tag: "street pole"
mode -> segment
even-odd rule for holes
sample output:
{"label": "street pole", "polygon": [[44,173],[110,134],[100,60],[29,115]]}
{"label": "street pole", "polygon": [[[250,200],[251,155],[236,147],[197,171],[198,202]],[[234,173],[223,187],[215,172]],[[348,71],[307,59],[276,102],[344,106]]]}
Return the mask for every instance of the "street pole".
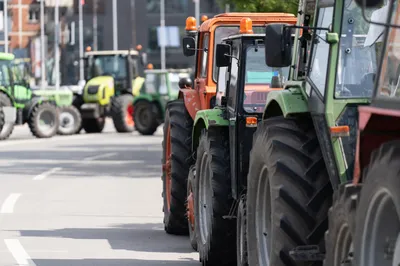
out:
{"label": "street pole", "polygon": [[195,14],[196,22],[196,26],[200,25],[200,0],[194,0],[195,4]]}
{"label": "street pole", "polygon": [[59,0],[56,0],[55,5],[55,12],[54,16],[55,22],[55,42],[54,46],[55,54],[55,72],[56,82],[55,87],[56,85],[56,90],[58,90],[60,85],[60,75],[59,77],[60,71],[60,65],[59,58],[60,60],[59,47],[59,37],[60,32],[59,27]]}
{"label": "street pole", "polygon": [[117,0],[113,0],[112,5],[113,3],[113,50],[118,50],[118,34],[117,29],[118,31],[117,16]]}
{"label": "street pole", "polygon": [[83,9],[82,0],[79,0],[79,67],[80,73],[79,78],[81,82],[84,80],[84,70],[83,51],[84,49],[83,44],[84,46],[83,37]]}
{"label": "street pole", "polygon": [[40,31],[41,47],[41,65],[40,63],[41,69],[41,89],[44,89],[46,81],[46,70],[45,49],[45,34],[44,30],[45,24],[44,20],[45,20],[44,4],[44,0],[41,0],[40,3],[40,21],[41,27]]}
{"label": "street pole", "polygon": [[135,21],[136,13],[135,14],[136,9],[135,0],[131,0],[131,16],[132,34],[132,41],[131,39],[132,44],[132,48],[133,48],[137,45],[136,36],[136,19]]}
{"label": "street pole", "polygon": [[93,48],[96,52],[98,49],[98,27],[97,10],[98,0],[94,0],[93,3],[93,14],[94,12],[93,19],[93,42],[94,42],[93,46],[94,46]]}
{"label": "street pole", "polygon": [[18,21],[19,19],[18,25],[19,45],[18,45],[20,49],[22,46],[22,7],[21,9],[22,4],[22,0],[19,0],[18,3],[18,14],[19,18]]}
{"label": "street pole", "polygon": [[5,52],[8,53],[9,44],[8,37],[8,1],[6,0],[4,2],[4,27],[5,45]]}
{"label": "street pole", "polygon": [[165,70],[166,68],[166,51],[165,44],[166,46],[165,25],[165,0],[159,0],[161,1],[160,6],[160,33],[161,31],[160,37],[161,55],[161,66],[162,70]]}

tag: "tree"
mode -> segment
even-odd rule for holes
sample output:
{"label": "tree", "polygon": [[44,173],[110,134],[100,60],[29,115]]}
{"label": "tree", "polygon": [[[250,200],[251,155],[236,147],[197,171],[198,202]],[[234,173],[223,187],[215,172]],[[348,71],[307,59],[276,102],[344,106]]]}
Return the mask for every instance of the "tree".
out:
{"label": "tree", "polygon": [[218,0],[222,8],[226,4],[232,5],[234,10],[238,12],[284,12],[288,13],[297,14],[298,6],[298,0]]}

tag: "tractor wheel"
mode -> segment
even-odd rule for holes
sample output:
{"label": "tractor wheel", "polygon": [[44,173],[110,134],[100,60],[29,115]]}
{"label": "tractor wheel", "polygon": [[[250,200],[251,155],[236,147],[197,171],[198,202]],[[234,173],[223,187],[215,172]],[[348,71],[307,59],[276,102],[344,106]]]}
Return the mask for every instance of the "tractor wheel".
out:
{"label": "tractor wheel", "polygon": [[83,119],[82,122],[82,126],[86,133],[100,133],[103,131],[105,124],[105,117],[98,117],[100,118],[87,119]]}
{"label": "tractor wheel", "polygon": [[193,165],[189,171],[189,174],[187,184],[187,215],[188,219],[189,235],[191,245],[194,250],[197,251],[197,240],[195,230],[195,221],[194,204],[194,200],[195,194],[194,196],[195,188],[195,168]]}
{"label": "tractor wheel", "polygon": [[59,113],[57,107],[52,104],[44,102],[46,103],[37,104],[33,109],[28,120],[29,127],[32,134],[38,138],[48,138],[52,137],[56,134],[59,127]]}
{"label": "tractor wheel", "polygon": [[296,261],[290,256],[289,252],[298,246],[307,245],[318,245],[322,254],[324,250],[324,233],[327,229],[327,220],[328,210],[331,205],[332,189],[315,132],[311,120],[305,119],[286,119],[282,117],[273,117],[260,123],[254,136],[253,147],[250,157],[247,194],[247,219],[248,253],[249,265],[299,266],[314,265],[313,262]]}
{"label": "tractor wheel", "polygon": [[159,125],[158,118],[159,116],[157,111],[158,111],[157,107],[153,104],[147,101],[138,101],[134,106],[134,117],[135,127],[138,132],[143,135],[153,135],[154,133],[157,129]]}
{"label": "tractor wheel", "polygon": [[81,115],[79,111],[76,107],[72,106],[66,106],[60,108],[60,116],[59,114],[60,125],[57,132],[60,135],[72,135],[77,133],[79,129],[81,129],[82,123]]}
{"label": "tractor wheel", "polygon": [[[15,124],[16,123],[8,123],[6,124],[4,120],[3,121],[3,127],[1,131],[0,132],[0,140],[4,140],[10,138],[8,137],[12,134]],[[0,93],[0,107],[11,107],[13,106],[11,101],[9,97],[3,93]],[[3,119],[4,119],[5,118],[3,112]]]}
{"label": "tractor wheel", "polygon": [[134,128],[133,111],[133,99],[134,101],[133,95],[129,94],[123,94],[114,98],[112,102],[111,110],[111,114],[114,125],[117,132],[122,133],[126,133],[133,132]]}
{"label": "tractor wheel", "polygon": [[361,187],[350,183],[340,185],[339,189],[334,192],[333,199],[333,205],[329,210],[329,230],[325,233],[326,253],[324,262],[324,266],[336,266],[353,265],[353,261],[354,245],[353,241],[354,239],[355,221],[357,198]]}
{"label": "tractor wheel", "polygon": [[244,194],[240,200],[238,207],[237,213],[236,230],[236,245],[237,265],[240,266],[248,266],[248,258],[247,243],[246,220],[246,198]]}
{"label": "tractor wheel", "polygon": [[2,108],[0,108],[0,131],[2,130],[5,124],[5,115]]}
{"label": "tractor wheel", "polygon": [[188,223],[186,214],[187,181],[189,172],[189,168],[194,162],[191,150],[193,121],[186,109],[183,100],[179,99],[168,103],[166,110],[166,115],[164,124],[163,154],[162,162],[163,166],[163,200],[164,222],[165,231],[169,234],[173,234],[184,235],[188,234]]}
{"label": "tractor wheel", "polygon": [[212,129],[208,131],[203,130],[197,151],[196,169],[195,202],[195,224],[197,239],[197,245],[201,260],[204,265],[236,265],[236,256],[234,255],[236,250],[236,220],[223,217],[229,214],[234,201],[232,197],[230,169],[229,138],[222,129]]}
{"label": "tractor wheel", "polygon": [[356,228],[354,240],[355,248],[355,265],[370,266],[385,266],[400,265],[400,181],[399,177],[400,167],[400,141],[393,141],[384,144],[372,154],[368,169],[364,178],[363,188],[360,193],[359,206],[358,204],[356,219]]}

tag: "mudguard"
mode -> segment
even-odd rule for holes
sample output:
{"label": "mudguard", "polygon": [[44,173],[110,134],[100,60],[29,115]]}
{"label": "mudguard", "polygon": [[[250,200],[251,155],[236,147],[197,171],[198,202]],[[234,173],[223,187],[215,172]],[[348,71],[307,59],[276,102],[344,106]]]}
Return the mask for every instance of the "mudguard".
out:
{"label": "mudguard", "polygon": [[179,98],[183,98],[184,100],[185,106],[188,112],[194,121],[196,118],[196,114],[201,108],[200,99],[197,91],[193,89],[180,89]]}
{"label": "mudguard", "polygon": [[8,90],[3,87],[0,87],[0,93],[3,93],[7,95],[7,96],[11,101],[14,107],[16,104],[14,98],[15,97],[12,97]]}
{"label": "mudguard", "polygon": [[290,115],[309,112],[308,107],[308,102],[299,88],[290,88],[285,90],[273,91],[269,92],[267,98],[266,106],[263,115],[263,119],[270,117],[281,115],[285,117]]}
{"label": "mudguard", "polygon": [[96,103],[102,106],[110,104],[111,98],[115,94],[114,81],[112,77],[108,76],[100,76],[92,79],[87,82],[83,90],[83,98],[85,103]]}
{"label": "mudguard", "polygon": [[211,109],[198,111],[195,118],[194,125],[192,133],[192,151],[196,150],[198,145],[201,132],[204,129],[208,129],[211,127],[219,126],[221,127],[225,127],[229,126],[229,121],[226,116],[225,111],[225,109],[219,108],[213,108],[215,109]]}

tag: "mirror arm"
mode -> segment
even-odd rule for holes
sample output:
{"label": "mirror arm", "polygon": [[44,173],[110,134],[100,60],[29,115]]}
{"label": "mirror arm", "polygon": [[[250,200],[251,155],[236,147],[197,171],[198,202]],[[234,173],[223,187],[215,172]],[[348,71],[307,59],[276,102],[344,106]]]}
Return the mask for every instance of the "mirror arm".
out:
{"label": "mirror arm", "polygon": [[326,30],[326,31],[330,32],[330,29],[329,28],[321,27],[316,27],[304,26],[300,26],[295,25],[291,26],[285,26],[285,28],[293,28],[307,30]]}

